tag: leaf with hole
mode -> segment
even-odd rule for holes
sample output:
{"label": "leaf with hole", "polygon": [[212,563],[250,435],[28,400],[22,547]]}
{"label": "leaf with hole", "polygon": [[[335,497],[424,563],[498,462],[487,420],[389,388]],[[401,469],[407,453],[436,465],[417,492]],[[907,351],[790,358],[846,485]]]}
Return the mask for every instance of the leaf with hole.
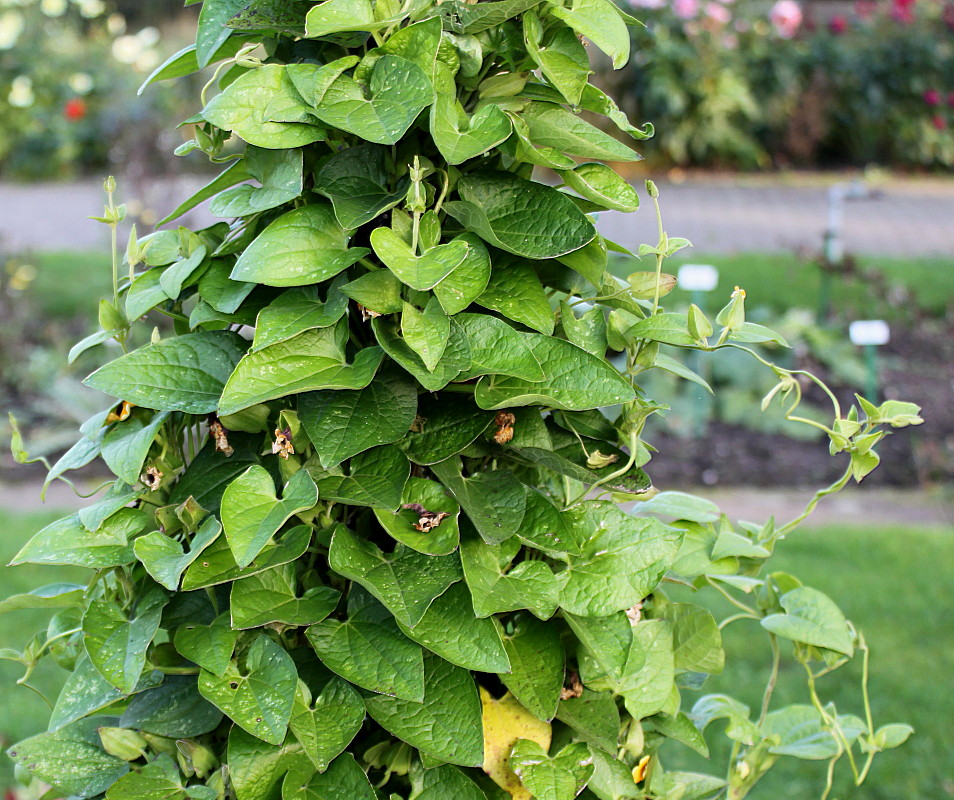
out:
{"label": "leaf with hole", "polygon": [[277,745],[283,742],[291,716],[297,679],[295,665],[288,653],[264,634],[260,634],[254,641],[241,663],[233,661],[221,676],[203,669],[199,674],[198,685],[201,694],[247,732],[271,744]]}

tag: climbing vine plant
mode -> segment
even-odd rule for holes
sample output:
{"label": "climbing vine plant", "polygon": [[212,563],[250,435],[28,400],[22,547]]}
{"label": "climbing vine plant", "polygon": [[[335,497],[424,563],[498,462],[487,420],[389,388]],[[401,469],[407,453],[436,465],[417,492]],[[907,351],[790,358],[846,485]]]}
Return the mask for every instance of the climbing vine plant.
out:
{"label": "climbing vine plant", "polygon": [[[888,430],[921,422],[911,403],[859,401],[847,411],[814,377],[773,366],[762,354],[785,342],[769,329],[746,321],[742,289],[711,322],[696,306],[681,314],[663,306],[674,283],[663,262],[689,242],[665,234],[638,252],[646,267],[622,281],[607,271],[607,252],[627,252],[596,232],[594,211],[636,212],[639,194],[603,163],[637,160],[632,144],[653,132],[633,125],[589,79],[588,42],[621,67],[629,58],[628,16],[607,0],[405,0],[204,0],[196,44],[170,58],[149,81],[171,79],[217,64],[182,152],[202,151],[224,171],[164,220],[169,223],[205,200],[221,222],[201,230],[167,228],[115,247],[124,212],[110,179],[104,221],[114,232],[114,296],[101,304],[102,331],[78,344],[69,357],[113,339],[125,351],[85,381],[117,400],[82,426],[79,442],[48,472],[51,481],[98,458],[116,476],[86,508],[37,532],[12,562],[89,568],[87,583],[49,586],[5,600],[2,609],[50,608],[50,625],[10,657],[31,670],[46,658],[70,672],[46,731],[9,749],[22,779],[49,782],[52,796],[140,800],[573,800],[742,798],[781,756],[824,760],[846,763],[860,783],[876,753],[904,742],[908,726],[875,724],[867,695],[868,645],[827,596],[766,565],[776,545],[819,500],[877,466],[875,447]],[[671,352],[744,349],[779,378],[766,402],[784,402],[788,418],[821,428],[849,464],[843,477],[789,524],[735,524],[704,499],[653,488],[645,422],[666,406],[640,389],[641,373],[662,369],[704,386]],[[723,670],[722,629],[731,624],[763,627],[771,674],[760,709],[705,691],[706,678]],[[820,699],[816,681],[860,653],[863,675],[857,716]],[[707,753],[706,733],[729,738],[732,756],[709,775],[666,769],[679,747]],[[804,704],[777,708],[772,691],[782,657],[802,664],[808,678]],[[813,380],[831,397],[833,421],[826,425],[796,416],[802,387]],[[735,613],[720,621],[691,598],[692,591],[725,596]],[[548,167],[558,185],[532,181],[534,167]],[[29,461],[18,433],[13,453]]]}

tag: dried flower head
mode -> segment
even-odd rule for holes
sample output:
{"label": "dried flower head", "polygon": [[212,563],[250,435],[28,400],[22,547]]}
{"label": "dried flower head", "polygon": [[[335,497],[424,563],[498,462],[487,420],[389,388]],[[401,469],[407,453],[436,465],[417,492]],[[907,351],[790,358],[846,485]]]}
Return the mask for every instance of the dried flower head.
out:
{"label": "dried flower head", "polygon": [[627,608],[626,614],[632,625],[635,625],[640,622],[643,607],[642,602],[638,602],[628,610]]}
{"label": "dried flower head", "polygon": [[218,419],[213,417],[210,424],[209,433],[215,443],[215,451],[221,453],[228,457],[234,454],[234,449],[229,443],[227,435],[227,431]]}
{"label": "dried flower head", "polygon": [[420,532],[427,533],[439,526],[442,520],[450,515],[446,512],[433,512],[428,510],[418,503],[410,503],[402,505],[404,509],[414,511],[418,516],[418,521],[413,524],[414,528]]}
{"label": "dried flower head", "polygon": [[295,453],[290,427],[283,429],[275,429],[275,440],[272,445],[272,453],[278,455],[282,458],[287,459]]}
{"label": "dried flower head", "polygon": [[580,680],[579,675],[576,671],[571,671],[568,676],[568,680],[569,686],[565,686],[561,689],[560,700],[567,700],[581,697],[583,692],[583,686]]}
{"label": "dried flower head", "polygon": [[154,466],[150,466],[140,477],[140,479],[145,486],[151,491],[155,491],[159,489],[163,478],[163,473]]}
{"label": "dried flower head", "polygon": [[516,421],[515,414],[503,411],[499,411],[496,415],[495,422],[497,429],[493,436],[495,442],[499,444],[504,444],[512,440],[514,433],[513,427]]}
{"label": "dried flower head", "polygon": [[366,307],[360,304],[356,304],[361,314],[362,321],[367,322],[375,318],[382,316],[380,313]]}

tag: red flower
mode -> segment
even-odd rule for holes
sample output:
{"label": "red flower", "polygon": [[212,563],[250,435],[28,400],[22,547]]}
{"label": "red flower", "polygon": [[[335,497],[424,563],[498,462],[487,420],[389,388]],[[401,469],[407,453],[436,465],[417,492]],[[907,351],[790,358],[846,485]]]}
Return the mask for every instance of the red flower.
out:
{"label": "red flower", "polygon": [[81,120],[86,116],[88,108],[86,103],[82,98],[75,97],[70,99],[65,103],[63,111],[64,117],[71,122],[76,122]]}
{"label": "red flower", "polygon": [[929,89],[924,92],[923,99],[926,104],[931,107],[937,107],[940,103],[941,99],[939,91],[935,89]]}
{"label": "red flower", "polygon": [[932,118],[931,122],[935,129],[942,131],[946,129],[947,125],[946,120],[939,114],[935,114]]}
{"label": "red flower", "polygon": [[844,34],[848,29],[848,22],[845,16],[841,15],[835,15],[829,22],[829,29],[833,34],[838,35]]}

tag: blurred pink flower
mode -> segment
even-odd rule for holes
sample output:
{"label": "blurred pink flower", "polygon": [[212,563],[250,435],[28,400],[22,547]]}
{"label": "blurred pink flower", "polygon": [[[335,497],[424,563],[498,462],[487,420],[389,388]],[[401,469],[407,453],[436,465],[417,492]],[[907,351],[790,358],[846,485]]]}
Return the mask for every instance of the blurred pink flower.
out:
{"label": "blurred pink flower", "polygon": [[952,92],[948,94],[947,99],[947,105],[952,108],[954,108],[954,92]]}
{"label": "blurred pink flower", "polygon": [[792,38],[797,32],[803,20],[803,14],[800,6],[796,0],[778,0],[771,9],[769,16],[770,20],[778,35],[784,38]]}
{"label": "blurred pink flower", "polygon": [[846,17],[842,15],[835,15],[829,22],[828,28],[833,34],[838,35],[844,34],[849,29],[848,21]]}
{"label": "blurred pink flower", "polygon": [[725,25],[729,23],[731,19],[731,14],[729,10],[718,2],[708,2],[704,8],[704,12],[708,18],[721,25]]}
{"label": "blurred pink flower", "polygon": [[913,7],[916,0],[892,0],[892,7],[890,13],[892,19],[903,24],[907,24],[914,21]]}
{"label": "blurred pink flower", "polygon": [[931,107],[935,107],[939,105],[941,101],[940,91],[933,89],[928,89],[923,94],[923,99],[926,104]]}
{"label": "blurred pink flower", "polygon": [[666,6],[666,0],[629,0],[630,6],[636,8],[658,9]]}
{"label": "blurred pink flower", "polygon": [[937,131],[942,131],[946,129],[947,125],[946,120],[939,114],[935,114],[932,119],[932,124]]}
{"label": "blurred pink flower", "polygon": [[860,19],[865,20],[870,18],[874,14],[877,9],[877,3],[873,0],[858,0],[855,2],[854,9],[856,14]]}
{"label": "blurred pink flower", "polygon": [[673,11],[680,19],[691,19],[697,16],[699,11],[699,0],[673,0]]}

